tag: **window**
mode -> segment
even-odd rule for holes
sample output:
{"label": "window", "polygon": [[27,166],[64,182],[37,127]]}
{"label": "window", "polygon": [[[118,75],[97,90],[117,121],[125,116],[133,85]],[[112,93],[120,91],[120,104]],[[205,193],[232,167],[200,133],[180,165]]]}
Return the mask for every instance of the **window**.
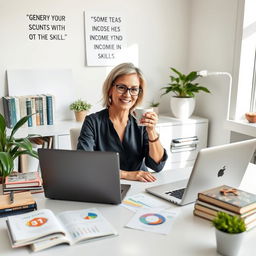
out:
{"label": "window", "polygon": [[256,50],[255,52],[254,62],[253,73],[252,83],[251,98],[250,107],[249,111],[252,112],[256,112]]}

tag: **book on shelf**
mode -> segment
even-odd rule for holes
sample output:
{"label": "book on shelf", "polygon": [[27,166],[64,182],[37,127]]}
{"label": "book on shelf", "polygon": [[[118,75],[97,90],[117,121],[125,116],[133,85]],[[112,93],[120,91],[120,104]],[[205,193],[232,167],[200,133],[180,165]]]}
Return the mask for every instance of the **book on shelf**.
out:
{"label": "book on shelf", "polygon": [[5,178],[5,188],[13,188],[30,187],[41,186],[42,184],[42,180],[39,174],[39,172],[30,172],[24,173],[14,172]]}
{"label": "book on shelf", "polygon": [[7,122],[7,127],[12,129],[17,122],[16,110],[15,99],[16,98],[12,97],[6,96],[8,97],[2,97],[3,101],[3,105],[5,118]]}
{"label": "book on shelf", "polygon": [[26,124],[24,124],[24,127],[29,127],[45,125],[53,125],[55,117],[54,110],[55,112],[55,100],[54,95],[48,94],[41,94],[39,95],[35,95],[13,96],[9,96],[3,97],[3,104],[4,114],[8,128],[13,128],[19,119],[24,116],[33,114],[35,114],[31,116]]}
{"label": "book on shelf", "polygon": [[[18,97],[19,99],[19,104],[20,112],[20,116],[21,118],[27,115],[26,104],[26,96],[20,96]],[[22,126],[24,127],[28,127],[28,123],[27,122]]]}
{"label": "book on shelf", "polygon": [[37,107],[39,107],[38,112],[39,110],[39,125],[44,125],[44,120],[43,107],[44,109],[43,102],[43,97],[39,95],[38,98],[38,102],[39,106]]}
{"label": "book on shelf", "polygon": [[37,209],[37,205],[30,192],[24,192],[20,193],[14,193],[11,195],[0,195],[0,217],[4,217],[6,216],[19,214],[36,210]]}
{"label": "book on shelf", "polygon": [[43,93],[42,95],[40,95],[42,99],[42,113],[43,121],[43,125],[47,125],[47,106],[46,97]]}
{"label": "book on shelf", "polygon": [[[212,215],[206,212],[196,209],[194,209],[193,213],[194,215],[210,221],[211,221],[217,216],[213,215]],[[252,220],[251,222],[245,223],[246,229],[247,230],[249,230],[255,227],[256,225],[256,220]]]}
{"label": "book on shelf", "polygon": [[14,127],[14,126],[17,122],[16,106],[15,99],[14,97],[10,97],[10,103],[9,107],[11,111],[10,118],[11,122],[11,126]]}
{"label": "book on shelf", "polygon": [[16,123],[20,120],[21,116],[20,114],[20,110],[19,97],[14,97],[15,109],[15,113],[16,117],[15,115],[16,119]]}
{"label": "book on shelf", "polygon": [[33,115],[31,116],[32,118],[32,127],[36,126],[37,115],[36,110],[35,98],[32,96],[30,97],[31,101],[31,111]]}
{"label": "book on shelf", "polygon": [[49,94],[45,94],[44,96],[46,97],[46,104],[47,120],[47,124],[49,125],[53,125],[54,121],[54,96]]}
{"label": "book on shelf", "polygon": [[75,244],[79,242],[112,235],[117,235],[117,233],[112,226],[96,208],[90,208],[92,209],[87,209],[61,212],[61,213],[55,215],[50,209],[44,209],[21,215],[8,217],[6,221],[9,237],[13,248],[29,245],[33,251],[38,251],[60,244],[65,243],[71,245]]}
{"label": "book on shelf", "polygon": [[[26,98],[26,115],[30,115],[32,114],[32,102],[31,98]],[[32,116],[30,116],[28,119],[28,127],[32,127],[33,125]]]}
{"label": "book on shelf", "polygon": [[33,99],[35,102],[35,112],[36,114],[35,113],[36,119],[36,126],[40,126],[40,107],[39,96],[34,96]]}
{"label": "book on shelf", "polygon": [[244,215],[240,215],[227,210],[223,209],[220,208],[219,210],[210,208],[200,204],[198,201],[195,205],[194,209],[205,213],[207,214],[214,215],[212,216],[216,217],[218,212],[224,212],[230,215],[235,216],[236,216],[243,219],[245,223],[246,224],[247,224],[253,221],[256,221],[256,212],[253,210],[251,211],[249,215],[248,214]]}
{"label": "book on shelf", "polygon": [[3,105],[4,114],[6,122],[7,127],[12,128],[11,125],[10,117],[10,113],[8,103],[9,105],[8,100],[9,97],[2,97]]}
{"label": "book on shelf", "polygon": [[199,193],[198,194],[198,198],[200,201],[207,202],[211,204],[215,205],[238,214],[243,214],[252,210],[256,208],[256,195],[248,192],[225,185],[224,185]]}

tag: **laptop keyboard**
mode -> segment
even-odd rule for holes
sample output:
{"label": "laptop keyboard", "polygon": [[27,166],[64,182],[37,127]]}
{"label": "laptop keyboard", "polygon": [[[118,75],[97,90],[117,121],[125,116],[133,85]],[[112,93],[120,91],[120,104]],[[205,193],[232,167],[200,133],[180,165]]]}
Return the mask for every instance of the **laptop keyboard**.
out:
{"label": "laptop keyboard", "polygon": [[182,199],[183,193],[184,195],[185,188],[181,189],[180,189],[172,191],[165,192],[165,194],[175,197],[179,199]]}

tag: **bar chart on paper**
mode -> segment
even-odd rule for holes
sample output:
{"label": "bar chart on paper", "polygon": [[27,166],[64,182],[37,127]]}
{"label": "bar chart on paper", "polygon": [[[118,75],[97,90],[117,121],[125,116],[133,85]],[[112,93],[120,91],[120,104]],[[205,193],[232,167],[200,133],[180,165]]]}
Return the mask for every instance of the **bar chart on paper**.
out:
{"label": "bar chart on paper", "polygon": [[132,211],[136,212],[137,210],[145,208],[145,209],[152,208],[165,209],[169,207],[169,204],[165,203],[167,202],[162,202],[161,200],[154,198],[149,195],[141,193],[135,195],[127,197],[122,203],[122,205]]}

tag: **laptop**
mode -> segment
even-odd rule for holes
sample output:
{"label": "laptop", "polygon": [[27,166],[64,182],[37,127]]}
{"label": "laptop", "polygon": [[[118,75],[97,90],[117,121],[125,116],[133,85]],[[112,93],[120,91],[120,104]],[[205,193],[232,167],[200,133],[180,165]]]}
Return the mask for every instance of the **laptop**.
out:
{"label": "laptop", "polygon": [[248,165],[256,149],[256,139],[253,139],[245,141],[218,146],[206,148],[199,151],[196,159],[189,179],[147,188],[146,191],[154,195],[162,198],[179,205],[185,205],[196,201],[198,193],[221,185],[228,185],[232,187],[238,188],[241,182]]}
{"label": "laptop", "polygon": [[80,150],[43,149],[38,149],[39,161],[42,175],[45,197],[53,199],[100,203],[119,204],[125,196],[130,186],[129,184],[120,184],[119,154],[115,152],[97,152],[99,151],[88,152]]}

